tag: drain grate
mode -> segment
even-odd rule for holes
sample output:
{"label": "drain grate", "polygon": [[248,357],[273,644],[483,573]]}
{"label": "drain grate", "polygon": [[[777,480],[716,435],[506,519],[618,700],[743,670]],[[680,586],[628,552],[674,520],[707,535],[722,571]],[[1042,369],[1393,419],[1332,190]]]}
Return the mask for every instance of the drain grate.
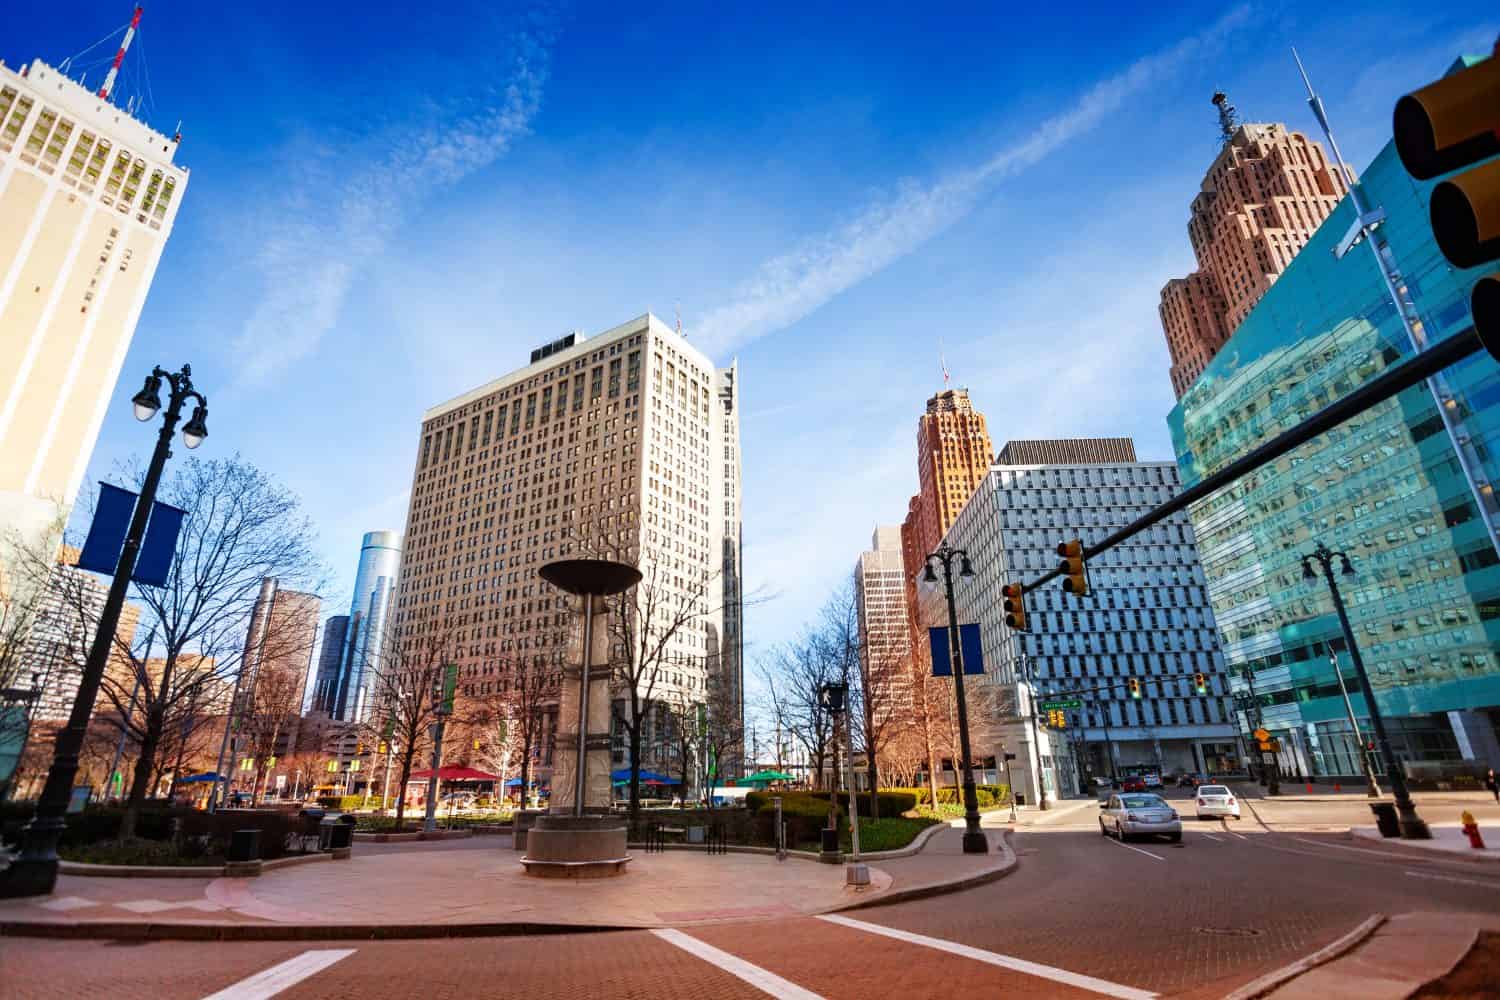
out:
{"label": "drain grate", "polygon": [[1246,928],[1198,927],[1194,929],[1196,933],[1218,936],[1251,937],[1264,935],[1264,931],[1258,929]]}

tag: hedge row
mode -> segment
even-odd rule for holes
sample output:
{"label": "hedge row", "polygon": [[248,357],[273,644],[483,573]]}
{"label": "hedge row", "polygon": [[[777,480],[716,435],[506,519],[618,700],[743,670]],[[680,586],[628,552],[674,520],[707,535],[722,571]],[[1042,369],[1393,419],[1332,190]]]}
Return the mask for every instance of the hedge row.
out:
{"label": "hedge row", "polygon": [[[286,852],[289,838],[301,825],[295,813],[268,811],[233,810],[214,814],[147,801],[138,814],[135,835],[139,840],[164,841],[179,837],[186,853],[223,854],[235,829],[260,829],[261,857],[268,860],[280,857]],[[66,827],[60,838],[60,846],[79,847],[118,839],[124,811],[121,806],[94,806],[66,817]],[[18,843],[20,831],[34,811],[35,802],[5,803],[0,812],[0,841]]]}
{"label": "hedge row", "polygon": [[[1007,785],[976,785],[976,796],[980,809],[1007,805],[1009,801],[1009,789]],[[928,806],[932,803],[931,787],[923,786],[915,788],[891,789],[882,790],[882,795],[892,792],[908,793],[914,796],[918,806]],[[962,804],[962,789],[951,786],[938,786],[938,803],[943,804]],[[886,814],[882,805],[882,815]]]}
{"label": "hedge row", "polygon": [[377,796],[351,795],[343,796],[320,796],[317,800],[319,806],[327,810],[351,811],[364,808],[381,808],[381,799]]}

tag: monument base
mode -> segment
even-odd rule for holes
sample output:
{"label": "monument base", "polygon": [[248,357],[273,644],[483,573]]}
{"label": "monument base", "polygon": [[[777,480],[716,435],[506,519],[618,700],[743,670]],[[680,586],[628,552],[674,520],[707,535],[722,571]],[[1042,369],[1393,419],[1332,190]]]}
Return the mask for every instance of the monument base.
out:
{"label": "monument base", "polygon": [[609,877],[622,874],[631,859],[626,850],[626,827],[621,820],[609,815],[546,815],[537,817],[527,836],[527,854],[521,860],[527,874],[536,877],[585,879]]}

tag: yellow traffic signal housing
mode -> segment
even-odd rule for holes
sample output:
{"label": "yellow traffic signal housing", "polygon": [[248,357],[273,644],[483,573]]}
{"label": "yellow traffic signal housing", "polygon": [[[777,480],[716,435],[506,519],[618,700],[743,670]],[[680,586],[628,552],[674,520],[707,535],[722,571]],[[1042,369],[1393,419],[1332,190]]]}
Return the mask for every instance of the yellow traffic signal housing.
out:
{"label": "yellow traffic signal housing", "polygon": [[1013,583],[1002,586],[1003,606],[1005,614],[1005,622],[1008,628],[1017,631],[1029,631],[1024,602],[1024,587],[1018,583]]}
{"label": "yellow traffic signal housing", "polygon": [[[1453,73],[1398,100],[1393,114],[1393,131],[1398,153],[1409,174],[1422,181],[1462,169],[1433,188],[1430,206],[1430,219],[1435,240],[1444,256],[1457,267],[1472,268],[1500,259],[1500,160],[1488,160],[1500,153],[1500,43],[1498,39],[1493,54],[1487,59]],[[1480,278],[1471,293],[1471,311],[1479,338],[1491,356],[1500,359],[1500,275],[1499,271]]]}
{"label": "yellow traffic signal housing", "polygon": [[1142,696],[1140,680],[1134,677],[1128,678],[1128,690],[1131,698],[1139,700]]}
{"label": "yellow traffic signal housing", "polygon": [[1194,673],[1194,685],[1197,692],[1200,695],[1208,693],[1207,683],[1205,675],[1200,672]]}
{"label": "yellow traffic signal housing", "polygon": [[1081,539],[1076,538],[1059,544],[1056,551],[1062,558],[1059,567],[1063,574],[1063,591],[1080,598],[1090,593]]}

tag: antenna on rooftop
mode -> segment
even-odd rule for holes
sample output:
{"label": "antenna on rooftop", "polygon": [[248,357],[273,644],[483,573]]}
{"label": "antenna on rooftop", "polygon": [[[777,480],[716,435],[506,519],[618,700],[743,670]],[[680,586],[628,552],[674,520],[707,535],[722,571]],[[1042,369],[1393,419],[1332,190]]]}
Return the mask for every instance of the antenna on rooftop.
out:
{"label": "antenna on rooftop", "polygon": [[949,388],[950,378],[949,372],[946,366],[945,355],[942,346],[941,339],[939,342],[940,364],[943,377],[944,387],[945,390]]}
{"label": "antenna on rooftop", "polygon": [[108,99],[126,52],[130,45],[139,26],[144,8],[137,5],[110,69],[97,95],[101,99]]}
{"label": "antenna on rooftop", "polygon": [[1221,90],[1216,90],[1212,98],[1212,102],[1218,109],[1220,136],[1222,143],[1228,145],[1239,126],[1237,111],[1234,105],[1230,103],[1225,93]]}

